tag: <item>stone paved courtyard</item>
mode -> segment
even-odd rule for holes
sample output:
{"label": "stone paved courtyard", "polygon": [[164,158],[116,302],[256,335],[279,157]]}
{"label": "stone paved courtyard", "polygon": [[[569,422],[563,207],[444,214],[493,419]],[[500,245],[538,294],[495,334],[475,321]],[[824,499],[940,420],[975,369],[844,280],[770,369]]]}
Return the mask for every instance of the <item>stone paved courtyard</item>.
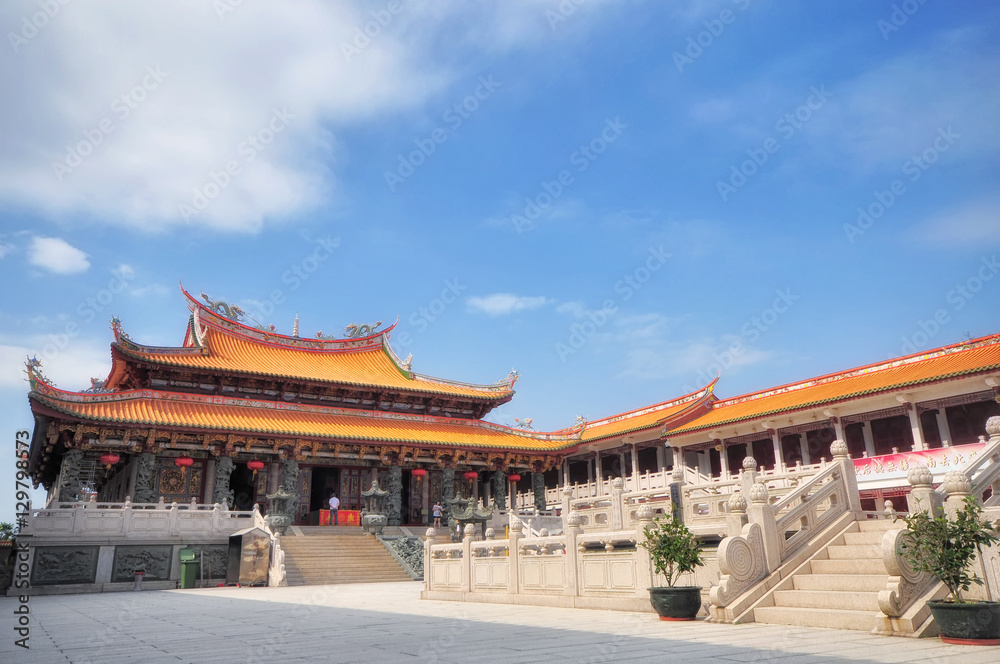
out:
{"label": "stone paved courtyard", "polygon": [[1000,647],[947,646],[936,639],[916,640],[873,636],[857,632],[763,625],[722,625],[660,622],[654,614],[426,601],[419,600],[420,582],[277,588],[229,588],[31,597],[30,651],[14,645],[16,598],[0,598],[0,662],[78,663],[255,662],[554,662],[779,662],[783,664],[835,662],[911,662],[981,664],[1000,662]]}

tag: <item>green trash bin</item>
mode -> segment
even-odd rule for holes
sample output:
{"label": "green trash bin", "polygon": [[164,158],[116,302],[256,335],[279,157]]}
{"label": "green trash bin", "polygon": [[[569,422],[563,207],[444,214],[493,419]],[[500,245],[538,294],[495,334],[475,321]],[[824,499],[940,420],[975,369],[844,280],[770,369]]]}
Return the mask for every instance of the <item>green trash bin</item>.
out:
{"label": "green trash bin", "polygon": [[198,571],[198,564],[194,548],[187,547],[179,550],[179,557],[181,564],[181,573],[180,588],[195,588]]}

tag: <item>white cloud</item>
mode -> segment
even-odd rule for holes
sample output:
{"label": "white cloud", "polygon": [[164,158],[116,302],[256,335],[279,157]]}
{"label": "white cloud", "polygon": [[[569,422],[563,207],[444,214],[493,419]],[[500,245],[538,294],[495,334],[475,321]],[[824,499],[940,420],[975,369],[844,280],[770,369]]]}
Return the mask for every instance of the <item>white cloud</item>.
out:
{"label": "white cloud", "polygon": [[34,237],[30,246],[28,260],[31,265],[45,269],[56,274],[73,274],[83,272],[89,269],[90,264],[87,258],[87,254],[59,238],[39,237]]}
{"label": "white cloud", "polygon": [[0,259],[4,258],[9,254],[15,249],[14,245],[4,242],[0,239]]}
{"label": "white cloud", "polygon": [[[0,133],[0,201],[57,218],[72,214],[153,232],[184,224],[245,232],[308,210],[338,195],[332,164],[340,163],[343,149],[336,136],[341,127],[383,121],[387,114],[419,108],[481,72],[468,70],[484,54],[585,36],[587,27],[598,24],[600,2],[575,8],[573,30],[552,31],[544,15],[553,3],[534,0],[508,0],[502,3],[408,2],[380,28],[371,13],[384,11],[385,5],[354,1],[286,0],[280,3],[237,3],[231,12],[217,13],[226,3],[197,0],[108,1],[72,4],[0,61],[0,77],[18,88],[18,103],[0,107],[1,125],[12,130]],[[0,23],[14,27],[39,10],[36,1],[21,0],[0,4]],[[181,204],[201,205],[196,189],[207,204],[195,217],[183,218]],[[378,34],[363,41],[365,26],[374,24]],[[94,44],[113,44],[115,48],[94,48]]]}
{"label": "white cloud", "polygon": [[990,200],[978,200],[966,204],[960,207],[943,212],[919,224],[917,228],[917,236],[922,240],[936,246],[975,246],[980,247],[993,246],[1000,242],[1000,201]]}
{"label": "white cloud", "polygon": [[525,310],[536,309],[552,302],[549,298],[542,296],[527,297],[506,293],[498,293],[485,296],[472,296],[467,299],[467,307],[469,311],[476,311],[485,313],[491,316],[505,315]]}
{"label": "white cloud", "polygon": [[24,365],[27,357],[38,357],[43,363],[42,371],[49,380],[62,389],[77,391],[90,387],[90,378],[95,377],[103,379],[107,377],[111,367],[111,359],[107,341],[103,342],[75,339],[61,349],[51,335],[44,336],[38,335],[26,340],[28,345],[4,344],[0,339],[0,389],[7,388],[29,390]]}

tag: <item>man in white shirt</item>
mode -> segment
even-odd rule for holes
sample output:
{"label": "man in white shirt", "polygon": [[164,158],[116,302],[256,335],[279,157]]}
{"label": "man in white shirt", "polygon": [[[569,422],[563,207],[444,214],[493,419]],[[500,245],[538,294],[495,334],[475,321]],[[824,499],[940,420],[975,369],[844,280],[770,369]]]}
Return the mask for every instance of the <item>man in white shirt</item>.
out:
{"label": "man in white shirt", "polygon": [[330,518],[330,525],[334,526],[338,524],[338,510],[340,505],[340,501],[338,497],[334,494],[329,498]]}

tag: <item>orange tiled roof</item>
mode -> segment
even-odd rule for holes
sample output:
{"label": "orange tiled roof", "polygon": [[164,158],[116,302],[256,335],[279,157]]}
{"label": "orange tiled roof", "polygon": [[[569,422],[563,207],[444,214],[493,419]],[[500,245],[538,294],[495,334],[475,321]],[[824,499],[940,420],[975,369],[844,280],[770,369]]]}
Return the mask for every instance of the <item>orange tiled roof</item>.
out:
{"label": "orange tiled roof", "polygon": [[551,434],[522,432],[483,421],[407,415],[230,398],[140,390],[103,394],[68,393],[37,381],[31,396],[41,404],[67,415],[90,421],[139,426],[172,427],[188,429],[317,438],[345,441],[377,441],[435,446],[513,450],[544,453],[569,449],[579,444],[578,437],[567,433]]}
{"label": "orange tiled roof", "polygon": [[669,432],[674,435],[706,429],[728,424],[860,397],[965,375],[1000,369],[1000,334],[955,345],[849,370],[775,388],[715,402],[710,412]]}
{"label": "orange tiled roof", "polygon": [[635,410],[587,423],[582,435],[582,440],[586,442],[630,433],[666,424],[668,426],[684,421],[684,416],[697,412],[711,403],[713,390],[718,378],[703,389],[674,400]]}
{"label": "orange tiled roof", "polygon": [[115,344],[126,356],[156,364],[282,378],[289,378],[366,387],[396,389],[402,391],[429,393],[483,400],[506,400],[514,393],[510,382],[481,386],[430,378],[403,370],[391,356],[384,342],[369,343],[357,349],[345,348],[343,342],[327,351],[315,340],[302,340],[300,348],[291,344],[296,341],[288,338],[273,342],[259,340],[241,332],[212,324],[206,324],[200,347],[170,348],[155,348],[140,345],[120,337]]}

